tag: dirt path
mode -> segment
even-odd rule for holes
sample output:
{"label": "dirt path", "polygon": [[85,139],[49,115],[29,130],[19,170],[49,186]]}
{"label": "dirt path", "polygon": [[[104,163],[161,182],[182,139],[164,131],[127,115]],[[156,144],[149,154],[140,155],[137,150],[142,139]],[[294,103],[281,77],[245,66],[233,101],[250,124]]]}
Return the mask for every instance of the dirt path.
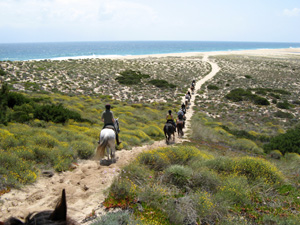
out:
{"label": "dirt path", "polygon": [[[87,160],[82,160],[78,162],[73,171],[69,171],[61,173],[56,173],[51,177],[40,177],[36,183],[24,187],[20,190],[15,190],[0,196],[0,221],[7,219],[11,215],[15,216],[19,218],[23,218],[29,213],[37,211],[53,209],[57,201],[61,194],[62,189],[66,189],[68,209],[68,215],[82,224],[85,218],[94,211],[98,217],[104,213],[104,208],[100,206],[105,197],[104,192],[111,184],[114,178],[119,174],[122,167],[127,164],[143,151],[160,147],[166,146],[165,140],[155,142],[151,145],[147,145],[140,147],[136,147],[129,151],[125,150],[118,151],[115,155],[119,158],[116,163],[109,166],[100,166],[99,161]],[[216,64],[212,63],[212,72],[195,84],[195,94],[202,84],[215,75],[219,69]],[[190,120],[193,113],[192,109],[196,95],[192,95],[190,107],[186,115],[187,119],[185,133],[188,133],[190,126]],[[176,143],[181,142],[187,139],[181,138],[176,138]],[[203,61],[208,61],[208,56],[204,55]]]}

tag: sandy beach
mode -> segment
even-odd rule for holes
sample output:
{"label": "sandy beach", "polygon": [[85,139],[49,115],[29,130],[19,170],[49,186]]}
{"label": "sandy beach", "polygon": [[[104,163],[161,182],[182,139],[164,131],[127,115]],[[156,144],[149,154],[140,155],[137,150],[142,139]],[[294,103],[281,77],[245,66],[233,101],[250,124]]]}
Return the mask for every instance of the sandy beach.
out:
{"label": "sandy beach", "polygon": [[[54,207],[62,189],[65,188],[67,194],[68,214],[83,225],[83,220],[91,214],[95,214],[99,217],[105,213],[104,209],[101,205],[105,197],[104,191],[109,187],[113,180],[120,172],[123,166],[127,164],[139,153],[146,150],[164,146],[166,146],[165,141],[159,141],[151,145],[133,148],[131,151],[122,150],[117,152],[119,159],[116,164],[106,167],[100,166],[98,162],[91,160],[83,160],[79,161],[78,165],[74,165],[74,170],[61,173],[55,173],[52,178],[44,177],[39,178],[37,182],[31,185],[27,185],[19,190],[14,190],[1,196],[0,200],[4,203],[0,207],[0,221],[6,219],[11,215],[24,219],[27,214],[36,211],[51,209]],[[127,56],[121,56],[116,58],[123,59],[152,58],[169,57],[202,57],[202,61],[210,63],[212,67],[212,71],[207,75],[196,83],[195,94],[207,80],[212,78],[220,69],[216,63],[210,62],[209,56],[222,55],[245,55],[254,56],[283,57],[300,56],[300,48],[290,49],[271,49],[232,51],[216,52],[201,52],[179,53],[151,55]],[[187,128],[184,132],[188,132],[190,125],[190,119],[193,114],[193,110],[189,110],[187,116]],[[196,93],[191,100],[191,109],[194,104]],[[177,143],[187,139],[177,140]],[[116,57],[107,57],[114,59]]]}
{"label": "sandy beach", "polygon": [[171,57],[188,57],[201,56],[208,55],[206,56],[221,55],[227,55],[238,54],[242,55],[261,56],[270,56],[275,55],[273,56],[294,55],[300,55],[300,48],[288,48],[284,49],[266,49],[250,50],[228,51],[203,52],[196,52],[176,53],[160,54],[142,55],[120,56],[103,56],[99,57],[95,56],[91,56],[90,58],[100,58],[121,59],[131,59],[146,58],[150,58]]}

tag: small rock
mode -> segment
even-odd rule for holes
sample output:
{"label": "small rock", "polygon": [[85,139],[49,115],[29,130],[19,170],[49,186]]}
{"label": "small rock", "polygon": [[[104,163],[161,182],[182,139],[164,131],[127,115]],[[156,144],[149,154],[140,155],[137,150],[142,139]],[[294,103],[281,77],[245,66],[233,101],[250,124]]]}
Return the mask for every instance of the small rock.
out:
{"label": "small rock", "polygon": [[86,191],[89,189],[86,185],[84,185],[83,190]]}
{"label": "small rock", "polygon": [[45,177],[49,177],[49,178],[54,176],[54,172],[49,170],[50,171],[46,170],[44,171],[42,171],[42,175]]}

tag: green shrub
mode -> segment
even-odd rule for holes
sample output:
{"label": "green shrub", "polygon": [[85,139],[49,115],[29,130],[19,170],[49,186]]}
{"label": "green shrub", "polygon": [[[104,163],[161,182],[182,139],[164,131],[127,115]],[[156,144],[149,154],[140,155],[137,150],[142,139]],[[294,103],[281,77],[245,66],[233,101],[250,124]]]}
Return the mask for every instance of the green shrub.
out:
{"label": "green shrub", "polygon": [[133,162],[124,167],[121,173],[122,175],[126,176],[136,184],[144,184],[148,182],[148,180],[151,180],[154,176],[153,172],[145,165],[140,164],[136,161],[134,162]]}
{"label": "green shrub", "polygon": [[175,200],[176,199],[170,199],[167,203],[165,209],[169,218],[170,224],[197,224],[197,221],[198,217],[194,202],[193,201],[190,196],[184,196],[186,197],[179,198]]}
{"label": "green shrub", "polygon": [[154,80],[150,80],[149,83],[157,87],[162,88],[175,88],[176,86],[176,85],[168,83],[167,81],[158,79],[152,79]]}
{"label": "green shrub", "polygon": [[270,142],[266,144],[263,146],[264,150],[268,153],[273,150],[278,150],[283,154],[290,152],[298,153],[299,155],[300,151],[300,141],[299,137],[300,133],[300,128],[299,126],[293,129],[289,129],[286,133],[278,135],[272,138],[271,138]]}
{"label": "green shrub", "polygon": [[12,152],[6,152],[2,150],[0,150],[0,173],[3,177],[5,179],[5,183],[10,186],[13,187],[17,187],[21,185],[32,183],[36,180],[37,176],[37,172],[29,162],[21,158],[14,153]]}
{"label": "green shrub", "polygon": [[146,165],[151,169],[158,170],[156,171],[161,171],[168,167],[170,165],[170,161],[168,157],[163,151],[157,152],[157,150],[149,150],[151,151],[144,152],[139,155],[137,159],[139,163]]}
{"label": "green shrub", "polygon": [[224,184],[224,186],[221,186],[215,196],[216,200],[222,204],[227,206],[232,207],[237,204],[241,205],[245,205],[249,203],[250,203],[250,190],[248,183],[247,178],[242,176],[236,176],[232,175],[234,176],[229,176],[226,180]]}
{"label": "green shrub", "polygon": [[256,143],[250,140],[243,138],[242,139],[238,139],[233,142],[233,146],[238,149],[243,150],[252,151],[250,152],[259,153],[263,153],[263,149],[259,148],[256,144]]}
{"label": "green shrub", "polygon": [[284,181],[283,180],[283,176],[279,170],[273,165],[269,162],[263,159],[254,157],[243,157],[235,159],[235,163],[234,172],[247,177],[249,181],[252,181],[261,179],[265,182],[271,184]]}
{"label": "green shrub", "polygon": [[176,186],[180,188],[185,188],[183,187],[189,186],[189,183],[193,173],[193,170],[190,168],[185,166],[179,165],[171,165],[171,166],[167,168],[164,172],[164,179],[163,179],[165,183],[171,183]]}
{"label": "green shrub", "polygon": [[32,148],[35,155],[35,161],[38,163],[42,163],[47,165],[48,164],[52,164],[51,156],[52,154],[52,150],[46,147],[37,145],[38,146],[34,146],[30,147]]}
{"label": "green shrub", "polygon": [[171,193],[170,189],[165,186],[161,184],[154,183],[144,183],[138,188],[137,195],[139,201],[145,204],[149,207],[155,208],[157,209],[166,207],[165,206],[165,201],[169,198],[170,198]]}
{"label": "green shrub", "polygon": [[4,150],[18,146],[20,143],[18,139],[13,135],[8,135],[3,138],[2,139],[0,143],[0,148],[4,149]]}
{"label": "green shrub", "polygon": [[210,85],[212,84],[208,85],[207,84],[207,89],[210,90],[219,90],[219,87],[215,85]]}
{"label": "green shrub", "polygon": [[236,88],[238,89],[234,89],[229,92],[231,93],[229,93],[224,97],[232,101],[237,102],[242,101],[244,100],[244,96],[248,96],[252,95],[250,91],[247,91],[241,88]]}
{"label": "green shrub", "polygon": [[31,161],[35,160],[35,152],[30,148],[23,146],[19,146],[15,147],[8,149],[8,152],[12,153],[23,159],[28,160],[26,161],[33,160]]}
{"label": "green shrub", "polygon": [[296,153],[287,153],[283,156],[288,160],[295,160],[300,161],[300,155]]}
{"label": "green shrub", "polygon": [[136,224],[134,218],[129,211],[119,211],[117,212],[109,212],[107,213],[96,221],[96,222],[91,223],[91,225],[112,225],[129,224],[131,225]]}
{"label": "green shrub", "polygon": [[279,150],[274,150],[270,152],[270,156],[275,159],[281,159],[283,155],[282,154]]}
{"label": "green shrub", "polygon": [[14,92],[9,92],[7,96],[7,106],[10,108],[14,108],[14,106],[19,106],[23,104],[25,104],[30,102],[30,99],[26,97],[22,94]]}
{"label": "green shrub", "polygon": [[88,159],[92,157],[94,153],[95,149],[95,147],[91,142],[83,141],[75,141],[71,143],[71,146],[75,152],[77,152],[78,157],[81,159]]}
{"label": "green shrub", "polygon": [[144,128],[143,129],[144,132],[149,136],[156,139],[156,138],[160,138],[164,137],[164,134],[161,128],[157,127],[159,126],[149,125],[151,126],[148,126]]}
{"label": "green shrub", "polygon": [[211,170],[209,170],[205,168],[199,170],[194,172],[192,177],[190,181],[190,184],[191,188],[195,190],[200,189],[208,192],[212,192],[215,193],[218,189],[222,183],[221,179],[217,173]]}
{"label": "green shrub", "polygon": [[254,94],[252,98],[251,98],[254,104],[259,105],[270,105],[269,101],[265,98],[255,95]]}
{"label": "green shrub", "polygon": [[283,118],[292,119],[294,117],[291,113],[280,111],[276,111],[278,112],[274,113],[275,118],[276,117]]}
{"label": "green shrub", "polygon": [[33,140],[36,145],[42,146],[48,148],[53,148],[59,144],[59,142],[56,138],[45,133],[39,133],[41,134],[36,134],[33,138]]}
{"label": "green shrub", "polygon": [[122,142],[124,141],[129,145],[133,146],[134,145],[140,145],[142,142],[138,137],[127,134],[125,132],[121,132],[119,135],[119,137]]}
{"label": "green shrub", "polygon": [[135,186],[130,180],[122,178],[115,178],[112,184],[109,189],[109,194],[108,196],[103,203],[103,205],[107,208],[109,208],[120,207],[124,209],[128,207],[132,202],[135,198],[136,194],[136,190]]}
{"label": "green shrub", "polygon": [[120,84],[131,85],[135,85],[140,83],[142,78],[149,78],[150,76],[146,74],[142,74],[140,71],[126,70],[121,72],[119,77],[116,78],[116,79]]}
{"label": "green shrub", "polygon": [[284,102],[279,102],[275,105],[279,108],[282,109],[288,109],[292,106],[285,100]]}
{"label": "green shrub", "polygon": [[81,117],[82,116],[78,113],[65,108],[62,104],[54,105],[55,104],[50,104],[48,105],[44,105],[36,106],[35,110],[34,111],[34,118],[36,119],[48,121],[52,121],[56,123],[64,123],[68,121],[70,119],[72,119],[79,122],[84,121]]}
{"label": "green shrub", "polygon": [[57,147],[53,149],[52,152],[51,156],[50,156],[52,164],[54,169],[59,172],[66,171],[68,170],[71,164],[74,160],[75,158],[75,154],[71,149],[62,147]]}
{"label": "green shrub", "polygon": [[6,75],[6,73],[1,67],[0,69],[0,76],[2,76]]}
{"label": "green shrub", "polygon": [[235,162],[231,159],[233,158],[225,157],[219,157],[214,159],[206,161],[205,161],[204,165],[208,167],[210,169],[214,170],[219,173],[226,172],[224,173],[229,173],[233,171],[234,170]]}
{"label": "green shrub", "polygon": [[236,102],[248,100],[253,102],[254,104],[261,105],[270,105],[269,101],[267,99],[254,94],[252,94],[250,90],[245,90],[241,88],[237,88],[230,91],[231,92],[224,97],[232,101]]}

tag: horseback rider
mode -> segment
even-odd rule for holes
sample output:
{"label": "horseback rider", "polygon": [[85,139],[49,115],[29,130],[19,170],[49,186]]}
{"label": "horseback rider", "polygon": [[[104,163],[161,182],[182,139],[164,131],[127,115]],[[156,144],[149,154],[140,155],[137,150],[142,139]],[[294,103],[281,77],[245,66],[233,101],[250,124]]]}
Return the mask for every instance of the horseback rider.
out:
{"label": "horseback rider", "polygon": [[182,122],[183,123],[183,127],[185,127],[185,117],[184,113],[182,109],[180,109],[177,114],[178,118],[177,116],[177,123],[181,123]]}
{"label": "horseback rider", "polygon": [[111,126],[113,126],[116,136],[117,145],[120,145],[122,142],[119,141],[118,131],[116,129],[114,125],[115,121],[113,114],[113,113],[114,112],[110,111],[111,107],[110,104],[106,104],[105,106],[106,110],[102,113],[101,119],[104,123],[103,129],[110,125]]}
{"label": "horseback rider", "polygon": [[186,111],[186,108],[184,103],[182,103],[181,108],[182,111],[185,115]]}
{"label": "horseback rider", "polygon": [[175,129],[175,133],[176,131],[176,125],[173,117],[172,112],[173,111],[169,110],[167,116],[166,117],[167,123],[171,123],[174,127]]}

